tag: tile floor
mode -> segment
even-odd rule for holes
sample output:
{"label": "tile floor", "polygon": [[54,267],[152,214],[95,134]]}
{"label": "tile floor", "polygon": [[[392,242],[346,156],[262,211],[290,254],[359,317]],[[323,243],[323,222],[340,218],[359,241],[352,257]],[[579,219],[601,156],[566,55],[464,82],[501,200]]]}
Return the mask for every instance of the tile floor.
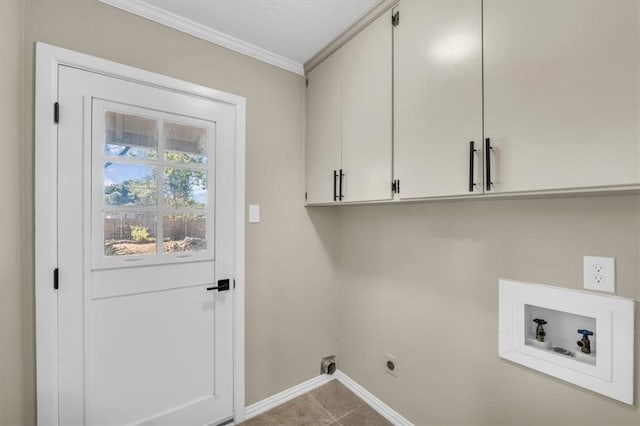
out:
{"label": "tile floor", "polygon": [[383,426],[392,425],[388,421],[336,380],[328,383],[310,392],[285,403],[267,412],[253,418],[241,424],[243,426],[301,426],[305,425],[360,426]]}

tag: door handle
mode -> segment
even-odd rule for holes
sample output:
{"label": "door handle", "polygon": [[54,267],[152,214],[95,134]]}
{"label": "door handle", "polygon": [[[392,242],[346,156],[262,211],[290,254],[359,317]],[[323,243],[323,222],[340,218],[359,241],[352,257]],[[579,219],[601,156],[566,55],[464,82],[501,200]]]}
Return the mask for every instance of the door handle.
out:
{"label": "door handle", "polygon": [[333,201],[337,201],[337,172],[335,169],[333,172]]}
{"label": "door handle", "polygon": [[207,287],[206,290],[209,291],[216,290],[219,292],[224,291],[228,291],[230,288],[230,279],[222,279],[217,282],[218,285],[214,287]]}
{"label": "door handle", "polygon": [[343,180],[344,176],[343,169],[340,169],[339,180],[339,200],[342,201],[344,197],[343,192]]}

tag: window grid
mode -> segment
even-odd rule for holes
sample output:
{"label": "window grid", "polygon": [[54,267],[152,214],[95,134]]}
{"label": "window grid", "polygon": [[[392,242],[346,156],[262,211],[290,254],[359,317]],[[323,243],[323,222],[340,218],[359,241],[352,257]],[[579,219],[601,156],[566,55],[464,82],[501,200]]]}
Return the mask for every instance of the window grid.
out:
{"label": "window grid", "polygon": [[[101,152],[103,168],[108,163],[116,163],[136,165],[143,165],[155,167],[156,179],[156,206],[131,205],[125,206],[110,205],[106,203],[104,191],[101,199],[103,219],[107,213],[135,213],[156,215],[155,226],[156,246],[155,257],[170,254],[164,250],[165,229],[164,224],[166,215],[191,215],[197,218],[204,218],[205,228],[212,225],[207,223],[208,219],[207,208],[209,201],[208,193],[209,189],[209,179],[208,152],[206,153],[207,163],[186,163],[167,160],[165,156],[167,152],[180,152],[174,149],[165,149],[165,123],[180,124],[161,118],[154,118],[157,134],[156,159],[121,157],[107,154],[104,148],[107,143],[106,137]],[[175,169],[187,171],[204,173],[207,180],[206,187],[207,195],[203,206],[188,207],[184,206],[170,206],[165,201],[165,172],[169,169]],[[110,113],[131,115],[131,113],[105,110],[105,114]],[[203,129],[205,140],[209,138],[208,129]],[[207,243],[205,231],[205,245]]]}

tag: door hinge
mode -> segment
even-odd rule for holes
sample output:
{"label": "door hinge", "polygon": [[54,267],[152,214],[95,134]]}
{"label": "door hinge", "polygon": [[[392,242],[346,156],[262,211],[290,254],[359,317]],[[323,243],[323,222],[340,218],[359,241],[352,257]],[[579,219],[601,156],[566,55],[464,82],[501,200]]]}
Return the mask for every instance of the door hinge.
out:
{"label": "door hinge", "polygon": [[306,82],[305,83],[307,88],[309,85],[309,80],[310,79],[306,78]]}
{"label": "door hinge", "polygon": [[399,11],[396,11],[392,16],[392,25],[395,27],[397,27],[399,24],[400,15],[399,17]]}
{"label": "door hinge", "polygon": [[392,193],[396,193],[399,194],[400,192],[400,180],[398,179],[392,181],[391,190],[392,188]]}
{"label": "door hinge", "polygon": [[54,290],[58,290],[59,286],[59,272],[58,268],[55,268],[53,272],[53,286]]}
{"label": "door hinge", "polygon": [[54,123],[59,123],[59,104],[60,103],[56,102],[54,104]]}

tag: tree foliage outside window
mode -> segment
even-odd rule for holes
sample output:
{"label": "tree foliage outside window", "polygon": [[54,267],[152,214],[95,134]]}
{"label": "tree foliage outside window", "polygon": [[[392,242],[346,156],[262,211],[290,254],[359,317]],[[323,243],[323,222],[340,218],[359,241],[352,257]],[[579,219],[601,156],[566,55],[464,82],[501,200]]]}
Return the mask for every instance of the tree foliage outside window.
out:
{"label": "tree foliage outside window", "polygon": [[[203,208],[206,203],[198,200],[194,195],[194,190],[207,191],[207,171],[175,167],[165,167],[164,172],[164,189],[163,187],[165,206],[173,208],[190,207]],[[155,167],[152,167],[149,173],[139,178],[126,180],[120,183],[112,183],[105,186],[105,204],[115,206],[125,206],[129,205],[150,206],[156,205],[157,200],[156,189],[157,176]],[[200,158],[177,152],[165,152],[165,159],[177,163],[184,163],[187,157],[191,163],[201,163],[205,162]],[[106,163],[105,168],[109,167],[113,163]]]}
{"label": "tree foliage outside window", "polygon": [[154,168],[154,172],[139,179],[134,179],[126,180],[121,183],[113,183],[105,187],[105,202],[107,205],[118,206],[137,205],[146,206],[152,206],[156,204],[156,177]]}
{"label": "tree foliage outside window", "polygon": [[[204,207],[205,203],[196,200],[194,196],[194,189],[207,190],[207,175],[205,171],[182,168],[173,168],[169,167],[165,169],[164,180],[164,199],[166,205],[173,208],[188,207]],[[178,152],[165,152],[165,159],[172,162],[181,163],[189,161],[193,163],[203,163],[202,157],[199,158]]]}

